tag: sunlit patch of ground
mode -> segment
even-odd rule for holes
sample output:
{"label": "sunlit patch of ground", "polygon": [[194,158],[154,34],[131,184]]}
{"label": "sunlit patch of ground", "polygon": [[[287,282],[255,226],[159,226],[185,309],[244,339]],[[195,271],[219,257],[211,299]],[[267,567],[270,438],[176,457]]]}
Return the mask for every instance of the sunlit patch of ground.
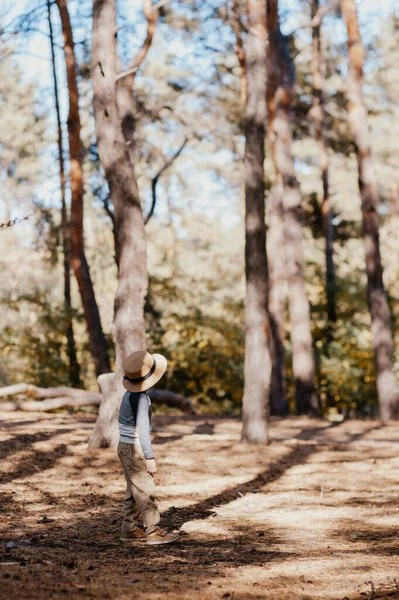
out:
{"label": "sunlit patch of ground", "polygon": [[125,488],[120,467],[113,449],[87,453],[87,441],[95,419],[89,415],[0,413],[1,503],[0,598],[43,600],[58,598],[205,600],[305,599],[349,600],[399,598],[399,427],[370,421],[354,421],[334,426],[326,422],[303,419],[290,419],[272,422],[272,442],[267,448],[240,445],[240,424],[237,419],[154,417],[154,446],[159,468],[157,483],[164,526],[182,529],[182,542],[173,546],[149,548],[142,544],[124,544],[119,541],[120,503]]}

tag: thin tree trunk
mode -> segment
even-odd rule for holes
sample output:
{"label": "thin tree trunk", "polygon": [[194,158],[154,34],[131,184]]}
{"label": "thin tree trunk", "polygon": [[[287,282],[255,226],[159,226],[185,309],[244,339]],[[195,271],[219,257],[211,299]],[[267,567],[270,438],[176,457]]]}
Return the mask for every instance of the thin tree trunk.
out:
{"label": "thin tree trunk", "polygon": [[[285,274],[283,227],[282,221],[283,217],[282,205],[280,205],[281,195],[273,193],[269,195],[268,202],[267,262],[268,270],[268,305],[270,324],[270,346],[272,369],[270,392],[270,414],[283,416],[287,414],[288,410],[286,399],[286,385],[284,335]],[[232,0],[230,22],[236,38],[235,50],[240,68],[240,91],[242,112],[245,111],[247,82],[245,50],[242,34],[243,28],[241,17],[241,5],[237,0]],[[279,247],[279,252],[274,251]]]}
{"label": "thin tree trunk", "polygon": [[393,357],[394,347],[390,312],[383,282],[383,268],[380,255],[378,216],[377,212],[378,198],[375,170],[372,158],[370,136],[367,119],[367,112],[363,92],[363,77],[364,49],[361,38],[355,0],[341,0],[341,9],[347,29],[349,63],[347,89],[349,120],[355,144],[358,164],[358,178],[361,201],[367,280],[368,284],[367,291],[371,319],[372,341],[375,354],[377,391],[381,418],[385,420],[399,417],[399,390],[393,367]]}
{"label": "thin tree trunk", "polygon": [[69,100],[68,131],[70,158],[71,210],[71,265],[76,277],[82,301],[85,319],[88,329],[90,349],[95,365],[97,375],[110,371],[110,365],[107,344],[102,328],[99,311],[84,249],[83,228],[83,199],[84,195],[82,161],[82,146],[80,136],[81,126],[79,108],[79,96],[77,80],[77,71],[72,30],[67,4],[67,0],[55,0],[60,14],[64,41],[64,50],[67,78]]}
{"label": "thin tree trunk", "polygon": [[268,217],[267,242],[268,270],[269,298],[269,311],[271,328],[272,376],[270,403],[270,411],[272,415],[287,416],[288,408],[286,392],[286,376],[284,340],[285,334],[284,322],[285,304],[287,293],[285,248],[283,192],[282,184],[275,184],[268,197],[267,208]]}
{"label": "thin tree trunk", "polygon": [[292,151],[292,98],[295,79],[295,68],[290,54],[288,39],[280,31],[278,8],[278,0],[268,0],[267,22],[269,38],[269,89],[268,93],[269,119],[269,126],[272,130],[274,160],[277,171],[277,182],[284,188],[284,214],[286,258],[293,361],[293,369],[296,387],[296,407],[299,414],[318,414],[318,402],[314,385],[315,368],[311,332],[310,309],[305,287],[302,242],[302,204],[299,183],[296,176]]}
{"label": "thin tree trunk", "polygon": [[310,115],[313,121],[315,138],[318,143],[323,190],[322,210],[324,231],[326,243],[325,253],[326,265],[326,287],[327,309],[327,346],[332,339],[333,325],[336,321],[336,282],[333,255],[333,217],[330,200],[329,186],[328,155],[326,143],[326,119],[324,89],[325,85],[324,64],[322,53],[321,36],[321,18],[319,18],[320,4],[319,0],[311,0],[312,36],[312,106]]}
{"label": "thin tree trunk", "polygon": [[271,367],[271,361],[269,345],[270,329],[267,305],[267,271],[264,178],[264,155],[266,111],[266,30],[265,25],[266,5],[264,0],[247,0],[248,18],[248,31],[245,56],[247,89],[244,120],[245,136],[245,205],[246,209],[245,222],[246,304],[246,315],[243,415],[242,440],[249,443],[268,443],[268,422]]}
{"label": "thin tree trunk", "polygon": [[78,387],[81,385],[80,368],[77,358],[76,348],[74,336],[72,316],[71,290],[70,275],[70,251],[69,228],[66,201],[65,193],[66,189],[66,182],[63,149],[63,138],[60,111],[57,73],[55,61],[55,52],[53,31],[51,15],[51,2],[48,0],[47,5],[52,68],[55,107],[57,123],[57,139],[59,163],[61,199],[61,222],[63,253],[64,289],[64,305],[67,322],[66,330],[67,344],[67,352],[69,364],[69,382],[74,387]]}
{"label": "thin tree trunk", "polygon": [[94,433],[90,441],[90,447],[95,448],[116,444],[118,438],[117,429],[117,415],[121,397],[124,390],[122,386],[122,362],[129,353],[147,347],[144,319],[144,306],[148,285],[144,224],[137,184],[127,145],[123,134],[121,117],[118,108],[116,79],[118,62],[116,33],[117,29],[115,0],[94,0],[93,11],[92,56],[92,75],[94,110],[97,140],[101,164],[107,178],[115,214],[115,232],[118,241],[119,255],[119,267],[118,284],[115,301],[113,332],[116,351],[115,377],[101,406]]}

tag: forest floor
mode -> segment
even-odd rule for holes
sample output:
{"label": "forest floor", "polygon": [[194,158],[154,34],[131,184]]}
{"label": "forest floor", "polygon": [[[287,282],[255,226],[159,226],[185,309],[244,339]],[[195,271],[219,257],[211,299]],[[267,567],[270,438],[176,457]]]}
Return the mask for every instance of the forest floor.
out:
{"label": "forest floor", "polygon": [[125,485],[114,449],[88,453],[86,444],[95,420],[94,415],[18,413],[0,413],[1,498],[0,597],[6,599],[72,599],[153,600],[337,599],[344,600],[399,599],[399,427],[374,421],[350,421],[337,425],[322,421],[294,418],[272,421],[270,446],[262,447],[240,445],[240,422],[236,419],[159,416],[154,418],[154,448],[158,462],[157,485],[163,525],[183,530],[180,543],[169,546],[149,547],[142,543],[119,542],[120,508]]}

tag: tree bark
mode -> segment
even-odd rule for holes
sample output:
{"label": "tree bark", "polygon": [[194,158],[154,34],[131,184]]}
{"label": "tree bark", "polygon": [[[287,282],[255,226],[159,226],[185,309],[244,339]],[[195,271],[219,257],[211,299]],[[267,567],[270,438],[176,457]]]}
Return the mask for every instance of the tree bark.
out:
{"label": "tree bark", "polygon": [[377,214],[378,194],[374,164],[372,158],[370,135],[367,119],[367,110],[363,93],[363,79],[364,49],[360,33],[356,4],[354,0],[340,0],[341,10],[347,28],[349,65],[348,71],[347,92],[349,119],[355,144],[358,166],[358,178],[361,203],[367,279],[367,292],[371,321],[372,342],[375,354],[377,389],[380,415],[383,420],[399,418],[399,390],[393,367],[393,359],[394,347],[390,312],[383,282],[383,268],[380,255],[378,213]]}
{"label": "tree bark", "polygon": [[69,100],[68,131],[70,162],[71,208],[71,220],[70,224],[71,238],[71,265],[77,280],[87,326],[91,354],[93,358],[97,375],[110,371],[110,365],[107,344],[102,328],[99,311],[84,249],[83,226],[83,200],[84,194],[82,160],[82,147],[80,135],[81,127],[79,108],[79,96],[77,80],[77,71],[72,30],[67,4],[67,0],[55,0],[60,14],[64,41],[64,50]]}
{"label": "tree bark", "polygon": [[312,106],[310,114],[314,127],[314,136],[319,146],[320,165],[323,189],[322,211],[324,232],[326,243],[325,253],[326,269],[327,328],[326,333],[327,348],[332,339],[333,327],[336,321],[336,282],[333,252],[333,217],[330,200],[329,185],[328,154],[326,140],[326,118],[324,89],[325,85],[325,67],[322,54],[321,33],[321,19],[319,18],[320,0],[311,0],[312,38]]}
{"label": "tree bark", "polygon": [[286,392],[286,382],[285,349],[284,345],[285,331],[284,323],[285,303],[287,295],[285,244],[284,221],[284,211],[283,200],[284,192],[281,184],[276,184],[270,192],[267,203],[268,213],[267,245],[268,267],[269,301],[269,309],[271,332],[272,374],[270,400],[270,411],[272,415],[286,416],[288,412],[288,406]]}
{"label": "tree bark", "polygon": [[69,227],[65,192],[66,190],[66,184],[63,143],[63,137],[60,112],[58,82],[55,60],[55,51],[51,12],[51,2],[48,0],[47,5],[52,68],[55,107],[57,123],[57,139],[60,177],[61,207],[61,225],[62,235],[63,257],[64,285],[64,308],[67,321],[66,326],[67,348],[67,353],[69,364],[69,381],[71,385],[77,387],[81,385],[80,368],[77,358],[73,327],[72,314],[70,271],[70,250]]}
{"label": "tree bark", "polygon": [[278,0],[268,0],[267,25],[269,37],[269,81],[268,92],[269,126],[271,130],[273,152],[278,185],[282,185],[284,192],[284,217],[286,257],[293,364],[293,370],[296,388],[296,407],[299,414],[318,414],[318,401],[314,385],[315,368],[312,341],[309,302],[306,293],[304,277],[304,265],[302,245],[302,203],[299,183],[296,176],[292,151],[292,98],[295,81],[295,68],[290,54],[288,38],[281,33],[278,12]]}
{"label": "tree bark", "polygon": [[144,306],[148,285],[144,224],[136,178],[123,132],[123,122],[118,108],[116,78],[118,64],[116,30],[117,32],[115,0],[94,0],[93,11],[92,56],[92,77],[94,110],[97,138],[100,160],[107,179],[114,208],[115,222],[115,233],[118,242],[119,256],[119,269],[117,290],[115,299],[113,333],[116,351],[115,377],[101,406],[94,433],[90,441],[91,448],[113,445],[117,444],[117,415],[121,397],[124,390],[122,383],[122,362],[130,352],[148,347],[144,321]]}
{"label": "tree bark", "polygon": [[266,105],[266,30],[265,26],[266,12],[265,0],[247,0],[248,30],[246,44],[245,61],[247,86],[244,121],[245,137],[245,155],[244,159],[245,177],[245,270],[246,274],[245,349],[243,411],[242,442],[263,444],[268,442],[268,423],[271,364],[269,344],[270,328],[267,306],[267,268],[266,245],[264,177]]}
{"label": "tree bark", "polygon": [[[284,252],[274,252],[277,247],[283,249],[284,245],[282,224],[283,214],[279,202],[282,198],[275,193],[269,195],[267,204],[268,208],[267,253],[268,281],[268,305],[270,324],[270,346],[272,369],[270,392],[270,415],[286,415],[288,411],[286,399],[286,383],[284,339],[284,308],[285,298],[284,291],[285,279],[284,275],[285,271]],[[243,112],[245,108],[247,81],[244,43],[242,34],[244,29],[241,18],[241,4],[236,0],[232,0],[230,21],[236,40],[235,50],[240,68],[240,88],[241,104]]]}

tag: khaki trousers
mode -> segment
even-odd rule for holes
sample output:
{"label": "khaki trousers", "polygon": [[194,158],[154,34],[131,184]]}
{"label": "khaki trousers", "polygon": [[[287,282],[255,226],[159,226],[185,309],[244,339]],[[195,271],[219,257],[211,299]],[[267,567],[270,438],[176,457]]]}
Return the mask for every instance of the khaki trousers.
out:
{"label": "khaki trousers", "polygon": [[153,477],[146,471],[146,462],[141,449],[140,445],[119,442],[118,449],[118,455],[122,465],[127,485],[126,491],[123,502],[123,511],[122,532],[126,533],[134,530],[139,516],[142,518],[147,535],[156,530],[160,519],[160,514],[155,502],[155,482]]}

